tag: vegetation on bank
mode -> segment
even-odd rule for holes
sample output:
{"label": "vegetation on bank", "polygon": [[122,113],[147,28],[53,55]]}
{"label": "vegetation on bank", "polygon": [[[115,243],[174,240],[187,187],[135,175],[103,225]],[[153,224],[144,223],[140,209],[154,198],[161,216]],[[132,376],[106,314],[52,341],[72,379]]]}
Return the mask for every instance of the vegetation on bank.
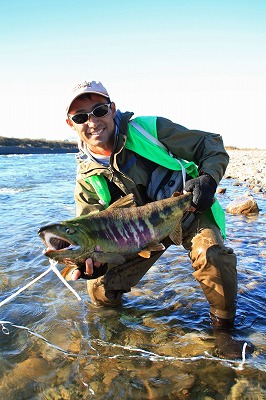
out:
{"label": "vegetation on bank", "polygon": [[0,136],[0,146],[14,146],[24,148],[34,147],[35,148],[49,148],[54,149],[52,148],[72,149],[76,149],[77,147],[77,142],[64,141],[62,140],[53,141],[42,139],[33,139],[25,138],[21,139],[17,138],[11,138]]}

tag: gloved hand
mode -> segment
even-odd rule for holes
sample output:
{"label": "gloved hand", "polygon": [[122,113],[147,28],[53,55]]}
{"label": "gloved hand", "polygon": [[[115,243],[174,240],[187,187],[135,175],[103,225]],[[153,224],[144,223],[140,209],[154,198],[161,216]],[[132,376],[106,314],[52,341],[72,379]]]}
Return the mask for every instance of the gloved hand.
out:
{"label": "gloved hand", "polygon": [[184,190],[188,192],[192,192],[192,196],[193,194],[191,205],[195,207],[196,212],[202,212],[212,206],[215,192],[216,192],[217,185],[215,181],[211,176],[207,174],[203,174],[196,178],[190,180],[186,182]]}
{"label": "gloved hand", "polygon": [[65,267],[61,273],[63,277],[67,280],[76,280],[81,278],[87,280],[91,279],[95,279],[103,275],[107,272],[108,266],[107,264],[102,264],[98,262],[93,263],[92,259],[88,258],[84,263],[75,264],[72,260],[68,259],[64,259],[63,263],[65,264]]}

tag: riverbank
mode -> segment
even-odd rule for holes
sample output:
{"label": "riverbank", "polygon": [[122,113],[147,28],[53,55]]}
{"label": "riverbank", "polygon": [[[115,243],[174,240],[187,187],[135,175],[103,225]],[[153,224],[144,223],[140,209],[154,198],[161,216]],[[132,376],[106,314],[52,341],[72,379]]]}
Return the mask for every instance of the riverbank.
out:
{"label": "riverbank", "polygon": [[78,150],[77,146],[77,142],[71,142],[66,140],[62,141],[58,140],[50,141],[43,139],[32,139],[26,138],[22,139],[14,138],[9,138],[0,136],[0,155],[25,154],[46,154],[69,153],[76,153]]}
{"label": "riverbank", "polygon": [[227,149],[228,153],[230,157],[230,161],[225,173],[224,178],[231,178],[236,179],[235,184],[244,184],[248,187],[255,192],[266,192],[266,150],[250,149]]}

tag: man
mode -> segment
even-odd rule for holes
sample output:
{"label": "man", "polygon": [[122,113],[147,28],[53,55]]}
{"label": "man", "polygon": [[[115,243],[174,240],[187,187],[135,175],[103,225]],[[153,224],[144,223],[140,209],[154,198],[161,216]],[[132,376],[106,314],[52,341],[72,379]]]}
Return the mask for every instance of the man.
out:
{"label": "man", "polygon": [[[212,323],[217,328],[231,328],[235,317],[237,284],[236,271],[236,257],[233,250],[224,246],[222,235],[211,210],[217,186],[223,176],[229,160],[220,135],[196,130],[189,130],[162,117],[158,117],[150,120],[140,117],[137,122],[145,124],[146,130],[151,130],[152,123],[160,142],[177,158],[196,163],[198,176],[193,178],[187,174],[184,190],[192,193],[193,198],[190,210],[193,222],[183,224],[182,244],[189,254],[194,271],[193,275],[198,280],[209,303]],[[90,178],[93,176],[104,177],[111,204],[122,196],[132,193],[138,206],[154,200],[153,193],[147,191],[151,181],[151,176],[158,166],[158,159],[150,160],[127,147],[128,132],[132,130],[130,123],[134,114],[130,112],[121,113],[110,99],[108,92],[100,82],[92,81],[76,85],[67,105],[67,123],[78,135],[78,143],[80,151],[78,158],[78,169],[75,193],[77,215],[83,215],[92,212],[104,210],[105,206]],[[148,270],[164,251],[153,252],[149,260],[137,256],[125,263],[108,270],[108,266],[99,264],[88,259],[84,267],[78,269],[74,267],[70,278],[74,280],[81,277],[87,279],[88,291],[94,303],[109,306],[120,305],[122,293],[129,292],[132,286],[136,285]],[[163,243],[166,248],[172,243],[168,237]]]}

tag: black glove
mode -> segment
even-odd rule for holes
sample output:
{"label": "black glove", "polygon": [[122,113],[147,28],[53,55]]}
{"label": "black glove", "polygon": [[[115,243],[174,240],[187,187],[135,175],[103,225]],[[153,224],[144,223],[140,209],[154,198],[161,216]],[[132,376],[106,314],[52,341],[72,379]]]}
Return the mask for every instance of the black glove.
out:
{"label": "black glove", "polygon": [[85,267],[85,265],[81,266],[78,267],[79,271],[80,269],[81,274],[79,278],[88,280],[95,279],[99,277],[104,275],[107,272],[108,266],[106,263],[98,267],[94,267],[93,273],[92,275],[88,275],[84,273]]}
{"label": "black glove", "polygon": [[212,206],[215,192],[216,192],[217,185],[215,181],[211,176],[207,174],[203,174],[196,178],[190,180],[186,182],[185,187],[185,191],[192,192],[193,197],[192,200],[191,205],[195,207],[197,212],[202,212]]}

